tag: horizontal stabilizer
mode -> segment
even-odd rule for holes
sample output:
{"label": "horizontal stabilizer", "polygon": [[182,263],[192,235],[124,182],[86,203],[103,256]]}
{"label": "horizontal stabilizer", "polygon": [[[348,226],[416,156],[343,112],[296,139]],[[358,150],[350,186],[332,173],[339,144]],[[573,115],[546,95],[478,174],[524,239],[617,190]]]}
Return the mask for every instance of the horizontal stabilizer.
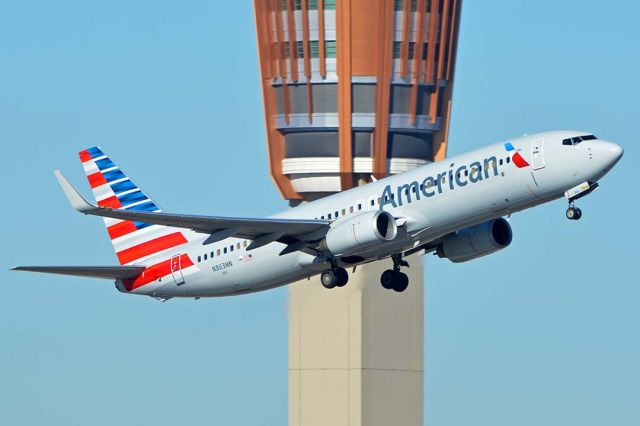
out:
{"label": "horizontal stabilizer", "polygon": [[136,277],[145,270],[145,266],[20,266],[10,269],[16,271],[24,271],[46,273],[96,278],[109,279],[123,279]]}

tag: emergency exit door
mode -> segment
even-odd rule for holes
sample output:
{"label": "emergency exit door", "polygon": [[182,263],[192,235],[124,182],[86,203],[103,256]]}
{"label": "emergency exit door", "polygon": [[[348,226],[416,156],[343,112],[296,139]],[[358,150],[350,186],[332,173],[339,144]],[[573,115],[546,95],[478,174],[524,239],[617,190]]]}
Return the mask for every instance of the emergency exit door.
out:
{"label": "emergency exit door", "polygon": [[181,255],[176,255],[171,258],[171,270],[172,276],[176,284],[180,285],[185,283],[183,276],[181,269]]}
{"label": "emergency exit door", "polygon": [[531,161],[533,169],[536,170],[541,169],[545,167],[544,155],[543,153],[544,139],[537,139],[532,142],[531,149]]}

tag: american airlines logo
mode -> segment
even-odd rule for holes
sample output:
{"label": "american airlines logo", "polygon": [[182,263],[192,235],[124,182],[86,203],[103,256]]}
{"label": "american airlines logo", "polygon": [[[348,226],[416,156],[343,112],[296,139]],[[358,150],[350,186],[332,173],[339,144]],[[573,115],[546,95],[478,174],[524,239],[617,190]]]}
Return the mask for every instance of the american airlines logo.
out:
{"label": "american airlines logo", "polygon": [[[395,208],[421,199],[421,197],[428,198],[442,193],[448,185],[449,190],[453,190],[457,187],[463,187],[499,175],[498,160],[494,155],[481,161],[475,161],[468,165],[462,165],[456,168],[455,163],[451,163],[448,171],[443,171],[435,176],[426,176],[421,183],[415,181],[398,186],[395,193],[389,184],[384,188],[381,200],[381,208],[388,204]],[[506,151],[510,154],[514,164],[519,168],[528,167],[529,163],[519,154],[510,142],[504,144]]]}
{"label": "american airlines logo", "polygon": [[529,165],[529,164],[520,154],[514,147],[510,142],[508,142],[504,144],[505,148],[509,154],[510,153],[513,152],[512,159],[514,163],[518,168],[522,168],[530,166]]}

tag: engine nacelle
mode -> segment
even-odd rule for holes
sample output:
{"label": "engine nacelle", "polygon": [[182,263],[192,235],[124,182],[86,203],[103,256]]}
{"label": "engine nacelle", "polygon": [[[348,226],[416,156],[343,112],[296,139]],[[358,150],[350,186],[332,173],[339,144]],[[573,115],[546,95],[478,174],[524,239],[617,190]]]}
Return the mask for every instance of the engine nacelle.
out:
{"label": "engine nacelle", "polygon": [[504,218],[498,218],[475,226],[463,229],[452,235],[446,237],[437,250],[438,257],[445,257],[455,263],[465,262],[471,260],[493,253],[506,247],[512,242],[512,231],[509,223]]}
{"label": "engine nacelle", "polygon": [[324,248],[336,256],[351,254],[371,248],[378,244],[394,240],[397,235],[397,227],[394,216],[385,211],[379,210],[362,213],[335,224],[328,232],[323,242]]}

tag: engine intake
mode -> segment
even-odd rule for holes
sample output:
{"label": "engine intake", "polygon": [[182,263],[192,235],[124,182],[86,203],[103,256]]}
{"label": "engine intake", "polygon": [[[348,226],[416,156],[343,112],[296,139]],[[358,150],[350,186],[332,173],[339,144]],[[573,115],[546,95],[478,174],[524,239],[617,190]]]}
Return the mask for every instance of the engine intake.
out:
{"label": "engine intake", "polygon": [[512,230],[509,223],[503,218],[498,218],[475,226],[463,229],[445,238],[437,250],[438,257],[445,257],[455,263],[465,262],[471,260],[493,253],[509,246],[512,240]]}
{"label": "engine intake", "polygon": [[383,242],[388,242],[394,240],[397,235],[397,226],[395,222],[395,218],[389,213],[385,211],[379,210],[359,214],[341,221],[334,223],[332,227],[328,232],[323,243],[324,248],[336,256],[341,256],[350,254],[365,250]]}

